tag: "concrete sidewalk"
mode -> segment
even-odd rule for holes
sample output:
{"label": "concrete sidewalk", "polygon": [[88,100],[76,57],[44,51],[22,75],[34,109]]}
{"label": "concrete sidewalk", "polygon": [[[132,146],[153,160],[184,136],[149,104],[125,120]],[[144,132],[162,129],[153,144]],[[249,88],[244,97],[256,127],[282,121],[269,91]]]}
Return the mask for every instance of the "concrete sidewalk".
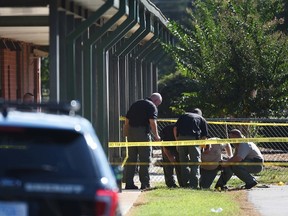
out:
{"label": "concrete sidewalk", "polygon": [[127,214],[130,209],[136,201],[138,197],[141,193],[141,190],[127,190],[123,189],[121,190],[123,191],[118,193],[120,202],[120,206],[123,216]]}
{"label": "concrete sidewalk", "polygon": [[288,215],[288,185],[279,186],[275,185],[269,185],[268,188],[258,188],[256,187],[250,190],[248,190],[248,198],[249,202],[251,202],[260,213],[263,216],[273,216],[271,215],[280,216],[284,216]]}

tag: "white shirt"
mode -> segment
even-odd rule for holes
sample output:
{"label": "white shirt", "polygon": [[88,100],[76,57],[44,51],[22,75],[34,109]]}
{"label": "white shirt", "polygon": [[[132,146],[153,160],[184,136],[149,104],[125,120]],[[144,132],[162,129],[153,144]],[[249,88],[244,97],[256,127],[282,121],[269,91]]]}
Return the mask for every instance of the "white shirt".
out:
{"label": "white shirt", "polygon": [[263,156],[259,149],[256,145],[256,144],[252,142],[247,142],[249,143],[242,143],[238,144],[237,150],[236,151],[236,155],[243,159],[252,159],[254,158],[263,159]]}
{"label": "white shirt", "polygon": [[[225,149],[225,148],[227,144],[212,144],[210,149],[205,150],[201,155],[202,162],[218,162],[222,160],[224,155],[226,155],[221,152]],[[213,170],[217,168],[218,166],[217,164],[213,165],[201,165],[201,168],[208,170]]]}

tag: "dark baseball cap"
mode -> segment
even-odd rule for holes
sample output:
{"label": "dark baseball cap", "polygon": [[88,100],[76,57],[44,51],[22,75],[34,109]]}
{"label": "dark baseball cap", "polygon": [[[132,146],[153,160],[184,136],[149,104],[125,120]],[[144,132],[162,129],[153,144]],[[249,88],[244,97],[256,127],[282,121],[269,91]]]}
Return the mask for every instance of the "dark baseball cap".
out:
{"label": "dark baseball cap", "polygon": [[228,134],[231,134],[236,135],[242,137],[243,136],[240,130],[236,129],[231,129],[233,130],[230,130]]}

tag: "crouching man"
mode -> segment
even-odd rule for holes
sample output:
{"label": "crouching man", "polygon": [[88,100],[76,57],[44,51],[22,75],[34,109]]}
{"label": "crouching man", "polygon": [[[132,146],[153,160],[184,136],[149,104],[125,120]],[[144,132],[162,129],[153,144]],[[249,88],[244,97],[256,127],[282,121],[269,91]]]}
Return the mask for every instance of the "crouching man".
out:
{"label": "crouching man", "polygon": [[[234,174],[241,180],[245,183],[244,188],[249,189],[257,185],[257,181],[251,173],[257,173],[262,172],[264,159],[262,154],[257,146],[252,142],[241,142],[243,143],[238,143],[233,146],[235,146],[235,150],[232,158],[228,159],[227,161],[223,161],[221,165],[224,169],[215,186],[215,188],[219,188],[223,189],[227,188],[226,184],[233,174]],[[229,138],[246,138],[238,129],[233,129],[228,134]],[[236,165],[227,164],[233,162],[241,163]],[[240,164],[243,163],[243,165]]]}

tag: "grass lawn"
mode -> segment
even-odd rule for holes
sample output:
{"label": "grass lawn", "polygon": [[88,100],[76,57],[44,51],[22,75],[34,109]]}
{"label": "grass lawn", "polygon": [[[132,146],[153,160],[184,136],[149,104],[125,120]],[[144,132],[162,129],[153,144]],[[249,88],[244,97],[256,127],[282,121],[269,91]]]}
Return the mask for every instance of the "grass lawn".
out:
{"label": "grass lawn", "polygon": [[[247,191],[245,190],[222,191],[222,192],[211,190],[194,190],[181,188],[169,189],[163,184],[159,184],[152,190],[142,192],[139,198],[126,216],[157,216],[161,215],[168,216],[189,216],[200,215],[202,216],[219,214],[217,215],[250,216],[254,216],[261,215],[254,208],[252,204],[248,202],[247,195]],[[288,175],[287,168],[279,167],[267,167],[260,174],[256,176],[260,184],[276,184],[280,182],[287,182],[287,177]],[[237,178],[234,178],[229,181],[228,185],[237,188],[244,183]],[[213,188],[215,183],[214,183],[211,188]],[[214,212],[218,210],[221,212]]]}
{"label": "grass lawn", "polygon": [[[163,215],[167,216],[172,215],[186,216],[191,215],[199,215],[203,216],[208,215],[213,215],[217,214],[229,216],[234,215],[238,216],[243,215],[257,215],[257,211],[255,214],[253,207],[247,207],[244,213],[243,206],[241,206],[246,198],[245,191],[222,192],[218,192],[210,190],[196,190],[176,188],[177,189],[169,189],[165,187],[156,187],[156,189],[148,191],[141,193],[140,197],[129,212],[127,216],[156,216]],[[249,211],[253,211],[253,214],[249,214],[248,210]],[[239,200],[243,200],[239,202]]]}

